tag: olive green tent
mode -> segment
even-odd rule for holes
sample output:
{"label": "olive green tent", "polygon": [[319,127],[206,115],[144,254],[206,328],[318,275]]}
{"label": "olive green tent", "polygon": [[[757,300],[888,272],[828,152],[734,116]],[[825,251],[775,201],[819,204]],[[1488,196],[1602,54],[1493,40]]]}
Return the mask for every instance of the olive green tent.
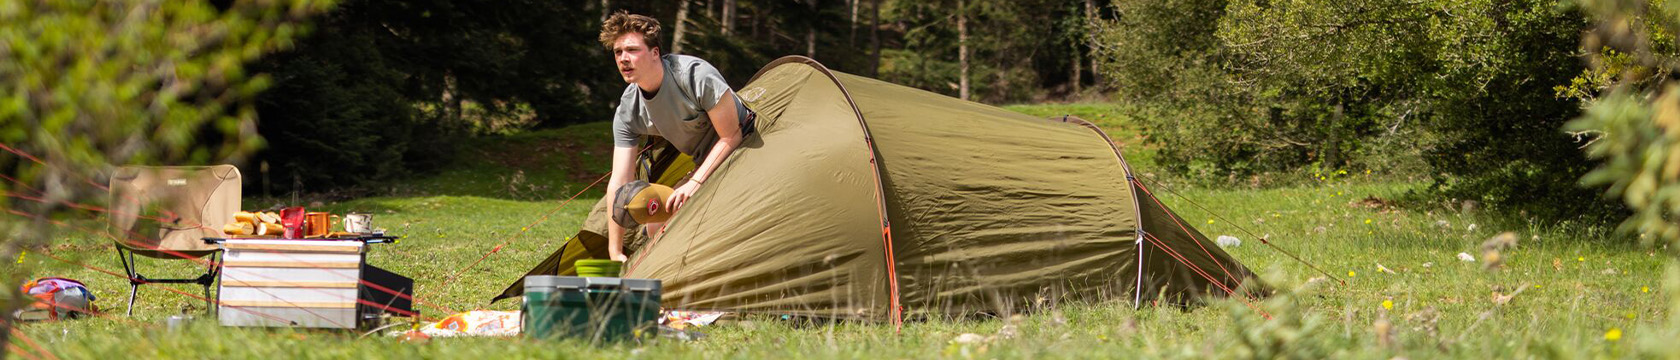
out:
{"label": "olive green tent", "polygon": [[[624,277],[662,279],[665,308],[791,314],[824,317],[901,321],[908,317],[1014,311],[1067,298],[1194,304],[1209,296],[1246,295],[1253,274],[1160,203],[1133,175],[1116,147],[1097,127],[1075,118],[1042,119],[898,85],[831,71],[805,57],[786,57],[770,63],[737,92],[759,114],[758,133],[732,155],[668,224],[665,233],[631,253]],[[580,232],[529,274],[568,275],[575,259],[605,256],[605,204],[598,204]],[[518,281],[496,298],[517,297],[523,290]]]}

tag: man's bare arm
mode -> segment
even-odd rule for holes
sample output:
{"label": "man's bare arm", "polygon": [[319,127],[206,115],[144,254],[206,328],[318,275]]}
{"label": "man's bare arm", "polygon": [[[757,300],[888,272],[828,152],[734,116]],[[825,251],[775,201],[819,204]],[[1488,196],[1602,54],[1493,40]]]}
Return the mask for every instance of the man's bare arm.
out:
{"label": "man's bare arm", "polygon": [[704,149],[709,152],[703,163],[698,164],[689,182],[676,189],[669,201],[672,208],[679,210],[700,185],[710,178],[711,173],[737,148],[744,139],[743,132],[740,125],[733,91],[725,91],[717,103],[707,114],[719,138],[710,149]]}
{"label": "man's bare arm", "polygon": [[[616,190],[636,176],[636,163],[639,150],[635,147],[614,147],[612,155],[612,171],[608,181],[606,194],[607,204],[616,204]],[[627,259],[623,251],[623,241],[626,230],[615,221],[608,220],[608,250],[611,260],[623,261]]]}

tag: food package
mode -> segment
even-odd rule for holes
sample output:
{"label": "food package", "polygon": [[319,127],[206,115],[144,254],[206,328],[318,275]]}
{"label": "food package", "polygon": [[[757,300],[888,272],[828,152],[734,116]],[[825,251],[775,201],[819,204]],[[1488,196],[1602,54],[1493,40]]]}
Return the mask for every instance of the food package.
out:
{"label": "food package", "polygon": [[252,235],[255,229],[255,227],[251,222],[237,221],[236,222],[225,224],[222,230],[226,235]]}

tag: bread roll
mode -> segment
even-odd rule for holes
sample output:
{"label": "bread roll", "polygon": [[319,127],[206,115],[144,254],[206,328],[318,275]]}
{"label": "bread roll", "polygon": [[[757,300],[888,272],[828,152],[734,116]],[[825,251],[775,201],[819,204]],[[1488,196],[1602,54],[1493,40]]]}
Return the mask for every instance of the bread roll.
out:
{"label": "bread roll", "polygon": [[285,228],[281,225],[273,223],[263,223],[256,226],[260,231],[257,235],[271,235],[276,236],[283,235]]}
{"label": "bread roll", "polygon": [[258,219],[263,223],[279,224],[281,220],[280,216],[276,213],[272,212],[264,212],[258,214]]}
{"label": "bread roll", "polygon": [[225,234],[230,236],[239,235],[252,235],[255,227],[249,222],[240,222],[227,223],[222,229]]}
{"label": "bread roll", "polygon": [[256,214],[249,212],[240,211],[234,214],[234,220],[236,223],[240,222],[253,224],[256,223]]}

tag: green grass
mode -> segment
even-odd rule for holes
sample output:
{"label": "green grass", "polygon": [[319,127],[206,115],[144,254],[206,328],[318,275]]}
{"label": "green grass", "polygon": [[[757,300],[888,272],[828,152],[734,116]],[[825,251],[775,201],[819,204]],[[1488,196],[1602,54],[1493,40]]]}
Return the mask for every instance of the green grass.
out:
{"label": "green grass", "polygon": [[1135,168],[1154,168],[1157,151],[1145,143],[1145,135],[1130,123],[1136,113],[1124,105],[1114,104],[1085,103],[1079,104],[1007,105],[1005,109],[1043,118],[1058,118],[1062,116],[1071,116],[1081,118],[1094,124],[1108,133],[1110,137],[1122,150],[1127,161]]}
{"label": "green grass", "polygon": [[[1407,207],[1367,206],[1366,198],[1396,200],[1424,184],[1356,177],[1312,185],[1264,190],[1176,189],[1182,198],[1157,185],[1156,195],[1210,236],[1238,235],[1245,245],[1227,250],[1287,292],[1257,305],[1274,318],[1268,321],[1244,304],[1228,301],[1188,310],[1113,303],[1064,305],[1017,319],[941,320],[907,323],[900,331],[887,324],[848,323],[808,324],[758,317],[702,328],[703,340],[598,347],[576,342],[541,343],[515,339],[440,339],[409,344],[385,336],[343,332],[220,328],[207,320],[173,333],[161,326],[168,315],[202,311],[202,302],[148,286],[133,317],[121,316],[127,281],[32,253],[21,259],[36,276],[64,276],[88,281],[110,315],[88,320],[23,325],[23,333],[65,358],[161,357],[170,358],[493,358],[615,357],[678,358],[1009,358],[1068,357],[1180,358],[1229,357],[1272,351],[1309,357],[1410,358],[1615,357],[1633,355],[1636,339],[1650,336],[1668,316],[1667,296],[1658,281],[1669,256],[1595,237],[1601,231],[1577,225],[1533,223],[1504,214],[1466,212],[1420,204]],[[374,211],[376,225],[406,236],[400,243],[375,246],[369,262],[415,278],[423,311],[434,318],[447,310],[515,309],[512,300],[488,306],[487,300],[573,233],[600,192],[595,190],[562,207],[561,202],[605,172],[606,126],[594,124],[476,141],[472,147],[487,157],[426,177],[393,185],[395,195],[327,204],[326,211]],[[68,229],[50,249],[51,255],[120,272],[122,267],[105,241]],[[1455,259],[1459,252],[1478,254],[1477,245],[1504,230],[1516,233],[1521,245],[1503,253],[1505,266],[1493,269]],[[1035,116],[1066,111],[1087,118],[1123,118],[1119,109],[1103,105],[1012,106]],[[1238,226],[1269,234],[1272,243],[1302,256],[1348,283],[1311,280],[1323,276],[1269,249]],[[504,242],[507,246],[449,282],[449,277]],[[993,338],[983,343],[959,344],[952,340],[967,332]],[[152,261],[155,269],[186,272],[186,263]],[[1390,323],[1392,345],[1386,345],[1375,324]],[[1624,332],[1619,342],[1604,339],[1611,328]],[[1123,120],[1101,125],[1123,135]],[[1516,293],[1507,303],[1495,303],[1495,296]],[[522,170],[524,183],[508,180]],[[97,228],[97,219],[75,223]]]}

